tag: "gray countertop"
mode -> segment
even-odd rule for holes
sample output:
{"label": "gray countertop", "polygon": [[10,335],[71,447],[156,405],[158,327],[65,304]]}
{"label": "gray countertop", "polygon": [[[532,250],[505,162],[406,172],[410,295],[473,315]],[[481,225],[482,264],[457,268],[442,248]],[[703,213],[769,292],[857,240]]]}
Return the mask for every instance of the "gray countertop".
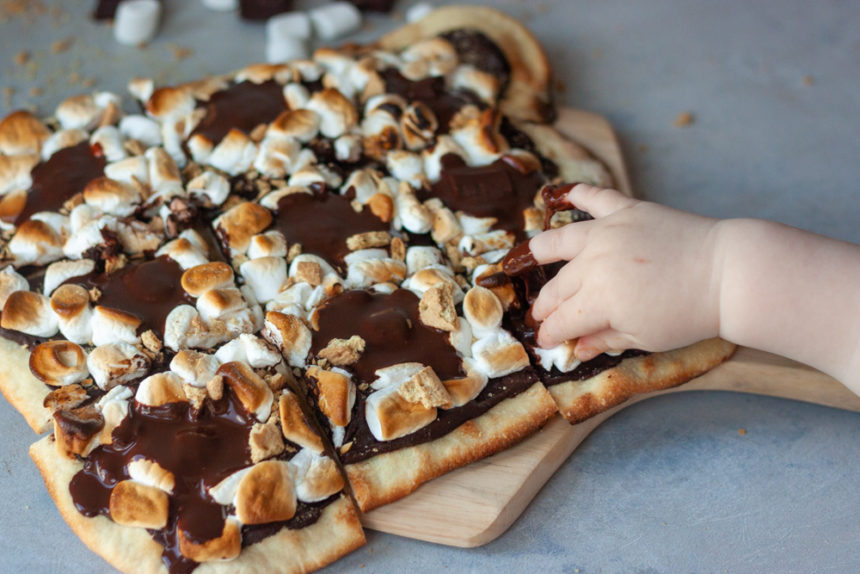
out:
{"label": "gray countertop", "polygon": [[[733,2],[599,2],[503,0],[492,3],[525,21],[544,43],[560,81],[559,102],[605,114],[618,131],[637,193],[649,199],[715,217],[767,217],[855,243],[860,237],[860,3],[791,1]],[[860,471],[860,414],[778,399],[703,391],[658,398],[628,408],[599,427],[565,463],[506,534],[483,547],[464,551],[369,531],[368,545],[330,567],[331,572],[438,572],[442,570],[480,572],[860,572],[860,498],[855,491]],[[160,36],[144,50],[114,45],[110,29],[86,21],[92,1],[43,2],[46,7],[62,5],[63,12],[0,21],[0,87],[14,87],[13,107],[34,103],[46,114],[65,96],[85,90],[70,74],[96,79],[98,88],[122,92],[130,75],[151,75],[166,83],[232,69],[263,57],[263,28],[201,9],[198,0],[168,1],[168,14]],[[33,435],[8,403],[0,402],[0,572],[108,572],[112,569],[81,544],[60,518],[26,452]],[[374,17],[358,39],[371,38],[396,22]],[[49,45],[68,36],[76,39],[69,51],[52,55]],[[676,115],[689,111],[695,116],[692,126],[674,127]],[[16,52],[31,51],[31,68],[12,63]],[[192,55],[177,60],[173,46],[192,48]],[[0,98],[0,116],[11,109]]]}

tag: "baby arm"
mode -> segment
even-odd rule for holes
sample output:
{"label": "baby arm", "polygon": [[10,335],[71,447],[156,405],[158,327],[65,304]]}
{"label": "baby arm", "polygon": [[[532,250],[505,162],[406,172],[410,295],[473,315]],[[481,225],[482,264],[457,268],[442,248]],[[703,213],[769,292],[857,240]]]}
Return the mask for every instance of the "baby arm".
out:
{"label": "baby arm", "polygon": [[802,361],[834,376],[860,394],[860,247],[774,223],[755,220],[715,220],[628,198],[615,191],[580,185],[570,190],[569,201],[596,218],[540,234],[530,241],[530,249],[538,262],[569,261],[542,290],[532,310],[536,320],[543,321],[538,340],[546,348],[577,337],[576,354],[585,361],[606,350],[637,348],[653,351],[668,350],[714,336]]}

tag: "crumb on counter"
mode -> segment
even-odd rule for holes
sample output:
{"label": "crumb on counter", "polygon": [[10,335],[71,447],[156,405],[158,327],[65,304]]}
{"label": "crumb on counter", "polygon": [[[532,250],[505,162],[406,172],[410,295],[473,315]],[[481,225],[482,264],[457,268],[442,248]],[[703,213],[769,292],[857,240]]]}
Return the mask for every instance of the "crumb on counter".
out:
{"label": "crumb on counter", "polygon": [[743,428],[739,428],[738,430],[738,434],[742,436],[744,436],[747,434],[747,430]]}
{"label": "crumb on counter", "polygon": [[813,76],[809,75],[805,75],[802,77],[802,81],[805,86],[810,86],[814,85],[815,81]]}
{"label": "crumb on counter", "polygon": [[678,114],[678,115],[672,124],[676,127],[688,127],[694,123],[694,116],[692,112],[686,111]]}
{"label": "crumb on counter", "polygon": [[68,50],[74,43],[74,37],[69,37],[64,39],[58,40],[52,43],[50,47],[51,53],[56,54],[64,52]]}

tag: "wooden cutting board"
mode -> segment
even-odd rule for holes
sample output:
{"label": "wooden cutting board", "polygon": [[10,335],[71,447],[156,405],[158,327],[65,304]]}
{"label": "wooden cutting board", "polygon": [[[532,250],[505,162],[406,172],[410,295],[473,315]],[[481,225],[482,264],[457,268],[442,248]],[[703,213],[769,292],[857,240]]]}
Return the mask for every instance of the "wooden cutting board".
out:
{"label": "wooden cutting board", "polygon": [[[807,366],[771,354],[740,347],[730,360],[701,377],[681,387],[638,396],[615,408],[577,425],[570,425],[558,414],[539,432],[511,449],[449,473],[426,484],[404,499],[365,514],[362,520],[366,527],[411,538],[460,547],[481,546],[504,533],[556,470],[588,435],[604,421],[627,406],[657,395],[696,390],[726,390],[782,397],[851,410],[860,411],[860,398],[835,380]],[[620,190],[632,194],[620,147],[610,124],[600,116],[580,110],[566,109],[561,111],[556,127],[565,135],[583,145],[609,166]]]}

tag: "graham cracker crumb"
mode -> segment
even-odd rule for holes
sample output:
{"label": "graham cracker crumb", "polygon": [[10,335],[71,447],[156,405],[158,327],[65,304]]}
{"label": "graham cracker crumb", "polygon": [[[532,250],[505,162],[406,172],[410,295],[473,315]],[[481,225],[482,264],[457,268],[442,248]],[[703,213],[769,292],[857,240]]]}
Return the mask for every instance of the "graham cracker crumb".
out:
{"label": "graham cracker crumb", "polygon": [[810,86],[814,85],[815,81],[813,77],[809,75],[805,75],[802,77],[802,81],[805,86]]}
{"label": "graham cracker crumb", "polygon": [[351,365],[357,362],[364,350],[366,343],[364,339],[357,335],[353,335],[348,339],[340,339],[336,338],[331,340],[326,347],[319,352],[319,357],[337,366],[344,366]]}
{"label": "graham cracker crumb", "polygon": [[14,56],[13,60],[16,65],[21,66],[25,65],[30,59],[31,55],[29,51],[20,51]]}
{"label": "graham cracker crumb", "polygon": [[102,295],[102,292],[97,287],[93,287],[88,290],[90,301],[94,303],[98,301]]}
{"label": "graham cracker crumb", "polygon": [[690,111],[679,113],[673,123],[674,127],[688,127],[694,123],[694,115]]}
{"label": "graham cracker crumb", "polygon": [[738,430],[738,434],[742,436],[744,436],[747,434],[747,430],[743,428],[739,428]]}
{"label": "graham cracker crumb", "polygon": [[180,46],[175,44],[170,46],[174,59],[178,60],[182,60],[189,57],[193,55],[193,50],[187,47]]}
{"label": "graham cracker crumb", "polygon": [[50,52],[56,54],[61,53],[66,51],[73,45],[74,41],[74,37],[69,37],[64,39],[53,42],[50,47]]}
{"label": "graham cracker crumb", "polygon": [[82,86],[86,88],[90,88],[95,86],[97,84],[98,80],[93,77],[89,77],[91,78],[87,78],[82,81]]}
{"label": "graham cracker crumb", "polygon": [[42,95],[43,91],[41,87],[37,86],[32,86],[28,91],[28,96],[33,97],[37,97]]}

